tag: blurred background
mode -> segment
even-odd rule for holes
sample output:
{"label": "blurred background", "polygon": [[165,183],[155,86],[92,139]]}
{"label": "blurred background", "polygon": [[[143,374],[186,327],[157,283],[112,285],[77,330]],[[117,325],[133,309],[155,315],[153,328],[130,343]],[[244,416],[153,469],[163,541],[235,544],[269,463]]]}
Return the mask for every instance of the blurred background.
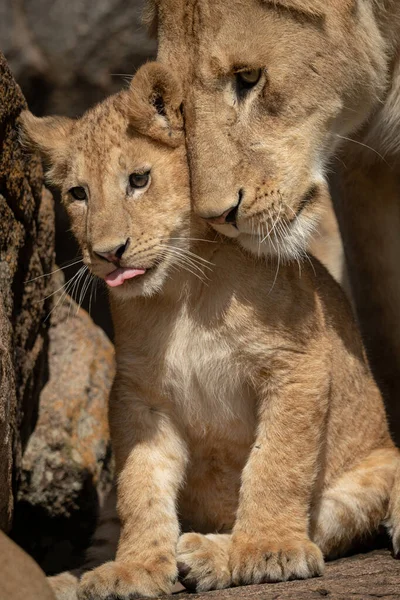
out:
{"label": "blurred background", "polygon": [[[89,107],[121,89],[134,73],[141,63],[155,55],[155,42],[149,39],[141,23],[141,16],[144,0],[0,0],[0,50],[4,53],[9,65],[27,100],[30,110],[38,116],[57,114],[73,117],[79,116]],[[56,192],[52,190],[56,200],[56,261],[59,267],[73,261],[79,252],[69,228],[67,219]],[[91,304],[90,311],[94,320],[112,339],[112,327],[105,293],[100,284],[95,303]],[[66,280],[72,277],[79,268],[79,264],[64,269]],[[88,293],[82,305],[89,310]],[[74,296],[79,298],[79,289]]]}

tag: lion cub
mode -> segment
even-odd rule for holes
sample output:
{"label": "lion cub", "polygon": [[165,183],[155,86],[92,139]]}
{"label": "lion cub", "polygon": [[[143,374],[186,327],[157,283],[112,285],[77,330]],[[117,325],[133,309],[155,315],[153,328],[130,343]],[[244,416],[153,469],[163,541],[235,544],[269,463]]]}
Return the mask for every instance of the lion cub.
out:
{"label": "lion cub", "polygon": [[178,574],[186,587],[202,591],[236,585],[312,577],[323,573],[324,559],[347,552],[355,542],[375,531],[387,516],[389,497],[400,456],[389,435],[383,403],[365,361],[360,337],[340,288],[316,260],[304,264],[300,275],[297,265],[267,264],[218,234],[191,212],[179,85],[165,67],[152,62],[139,69],[129,89],[107,99],[76,121],[57,118],[38,119],[26,111],[21,117],[25,138],[48,157],[52,182],[60,185],[86,265],[108,285],[115,328],[117,373],[110,402],[110,424],[118,474],[118,506],[122,530],[116,559],[83,576],[78,592],[79,599],[131,598],[135,595],[152,596],[170,592]]}

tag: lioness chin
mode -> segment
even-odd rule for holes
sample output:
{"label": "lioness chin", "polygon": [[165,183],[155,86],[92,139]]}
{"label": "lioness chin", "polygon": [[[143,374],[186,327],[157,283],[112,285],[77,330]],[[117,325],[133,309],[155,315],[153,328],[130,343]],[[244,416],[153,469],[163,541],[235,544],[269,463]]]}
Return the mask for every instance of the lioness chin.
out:
{"label": "lioness chin", "polygon": [[350,550],[354,543],[375,532],[386,518],[395,533],[398,522],[387,507],[400,456],[389,435],[382,399],[365,362],[361,341],[350,310],[340,288],[317,261],[309,257],[300,274],[295,264],[268,264],[246,252],[237,243],[219,235],[191,211],[179,85],[167,68],[151,63],[139,69],[129,89],[111,97],[76,121],[54,118],[37,119],[27,112],[21,114],[24,140],[43,152],[51,164],[50,177],[61,189],[86,266],[108,284],[115,331],[117,373],[110,401],[110,426],[118,476],[118,510],[122,528],[116,558],[83,576],[77,592],[79,600],[129,599],[136,595],[153,597],[170,592],[178,574],[186,587],[200,591],[223,588],[233,585],[283,581],[322,575],[325,557],[335,557]]}

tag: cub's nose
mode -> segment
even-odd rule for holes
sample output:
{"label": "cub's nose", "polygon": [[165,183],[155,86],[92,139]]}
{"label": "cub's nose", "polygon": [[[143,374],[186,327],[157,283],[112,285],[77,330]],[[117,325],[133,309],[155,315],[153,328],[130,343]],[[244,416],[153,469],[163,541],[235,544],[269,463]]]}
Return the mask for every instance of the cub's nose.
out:
{"label": "cub's nose", "polygon": [[128,238],[124,243],[117,246],[111,249],[101,250],[97,248],[93,248],[94,253],[107,261],[118,265],[123,255],[127,249],[131,240]]}

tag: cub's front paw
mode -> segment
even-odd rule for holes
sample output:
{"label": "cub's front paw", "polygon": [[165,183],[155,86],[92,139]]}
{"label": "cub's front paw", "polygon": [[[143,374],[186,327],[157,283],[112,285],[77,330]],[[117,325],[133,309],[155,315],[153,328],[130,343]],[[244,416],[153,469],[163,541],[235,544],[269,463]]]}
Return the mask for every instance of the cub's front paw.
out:
{"label": "cub's front paw", "polygon": [[266,538],[257,539],[241,534],[233,535],[230,553],[230,566],[232,577],[232,583],[236,585],[257,584],[267,582],[278,582],[293,579],[305,579],[323,574],[324,564],[323,555],[318,547],[308,539],[298,540],[290,540],[274,543]]}
{"label": "cub's front paw", "polygon": [[56,600],[77,600],[77,589],[79,582],[78,578],[69,572],[65,572],[58,575],[47,578],[48,583],[53,590]]}
{"label": "cub's front paw", "polygon": [[77,594],[78,600],[124,600],[132,600],[137,597],[156,597],[163,594],[170,594],[173,586],[177,579],[177,569],[175,557],[160,556],[144,563],[134,562],[109,562],[84,575],[81,579]]}
{"label": "cub's front paw", "polygon": [[180,581],[190,591],[202,592],[229,587],[231,583],[231,578],[229,568],[229,562],[228,545],[230,536],[226,535],[205,535],[194,533],[188,533],[182,535],[179,540],[177,550],[177,557]]}

